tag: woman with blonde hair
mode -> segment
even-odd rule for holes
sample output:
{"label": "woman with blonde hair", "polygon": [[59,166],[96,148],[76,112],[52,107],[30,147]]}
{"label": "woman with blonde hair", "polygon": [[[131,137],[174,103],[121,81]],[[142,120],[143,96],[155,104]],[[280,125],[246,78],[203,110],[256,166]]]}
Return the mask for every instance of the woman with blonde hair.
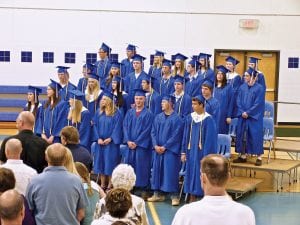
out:
{"label": "woman with blonde hair", "polygon": [[188,57],[185,56],[180,53],[176,53],[178,54],[172,55],[172,61],[174,62],[174,66],[172,75],[174,76],[178,75],[184,77],[188,74],[187,73],[185,66],[185,61]]}
{"label": "woman with blonde hair", "polygon": [[64,162],[64,166],[69,172],[79,176],[78,172],[77,172],[73,158],[72,153],[69,149],[65,147],[66,149],[65,159]]}
{"label": "woman with blonde hair", "polygon": [[103,93],[100,87],[100,79],[98,75],[93,73],[92,73],[90,74],[89,75],[88,82],[87,86],[85,90],[85,97],[82,101],[84,106],[88,109],[91,114],[92,119],[98,109],[99,107],[99,103]]}
{"label": "woman with blonde hair", "polygon": [[100,109],[96,113],[94,119],[93,140],[97,142],[92,145],[92,152],[94,160],[94,173],[100,174],[101,188],[106,189],[106,188],[111,189],[111,175],[114,168],[119,164],[120,160],[120,145],[122,142],[122,128],[123,118],[121,114],[114,105],[113,100],[113,94],[108,91],[104,91],[103,97],[100,102]]}
{"label": "woman with blonde hair", "polygon": [[150,67],[148,73],[149,76],[153,77],[158,78],[162,76],[162,64],[164,57],[164,52],[157,50],[153,56],[153,63]]}
{"label": "woman with blonde hair", "polygon": [[68,112],[67,121],[67,125],[70,126],[76,127],[79,133],[80,145],[83,146],[89,150],[90,150],[90,143],[91,139],[90,138],[92,121],[91,114],[88,110],[88,109],[83,106],[82,100],[84,96],[84,94],[78,90],[73,90],[68,92],[69,96],[69,103],[70,107]]}

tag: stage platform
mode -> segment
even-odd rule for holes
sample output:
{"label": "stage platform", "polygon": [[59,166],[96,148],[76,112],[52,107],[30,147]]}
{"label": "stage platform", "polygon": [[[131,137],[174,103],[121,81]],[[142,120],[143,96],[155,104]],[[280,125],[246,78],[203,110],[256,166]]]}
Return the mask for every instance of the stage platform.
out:
{"label": "stage platform", "polygon": [[262,182],[263,182],[263,179],[252,178],[244,177],[231,177],[226,186],[226,188],[227,192],[233,195],[234,199],[237,199],[241,197],[245,194],[249,192],[254,191],[256,190],[256,186]]}

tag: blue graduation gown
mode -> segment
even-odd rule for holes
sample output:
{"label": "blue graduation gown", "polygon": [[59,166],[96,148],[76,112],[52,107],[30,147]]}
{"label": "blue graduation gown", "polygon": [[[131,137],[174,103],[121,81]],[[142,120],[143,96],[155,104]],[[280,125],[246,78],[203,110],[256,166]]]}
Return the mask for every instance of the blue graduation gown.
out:
{"label": "blue graduation gown", "polygon": [[63,128],[68,125],[67,119],[69,110],[69,102],[65,101],[62,101],[56,106],[58,110],[57,118],[56,118],[52,132],[52,134],[55,138],[55,142],[61,142],[60,137],[60,133]]}
{"label": "blue graduation gown", "polygon": [[71,126],[76,127],[79,133],[80,141],[80,145],[84,147],[90,151],[91,141],[91,122],[92,120],[90,112],[84,107],[83,108],[81,114],[81,122],[79,123],[72,123],[72,121],[70,120],[68,120],[68,126]]}
{"label": "blue graduation gown", "polygon": [[134,70],[132,62],[127,58],[125,59],[124,59],[120,62],[123,64],[121,68],[121,73],[123,74],[121,74],[123,78],[127,77],[129,74],[134,72]]}
{"label": "blue graduation gown", "polygon": [[215,83],[215,75],[214,71],[210,68],[209,69],[205,71],[204,70],[203,74],[201,70],[199,70],[198,75],[198,77],[199,75],[201,80],[208,79],[213,83]]}
{"label": "blue graduation gown", "polygon": [[102,81],[104,82],[108,75],[111,68],[111,63],[109,59],[107,58],[103,60],[98,60],[95,64],[96,69],[96,73],[99,77],[100,80],[99,81],[101,85]]}
{"label": "blue graduation gown", "polygon": [[[157,91],[161,97],[172,94],[175,90],[174,85],[174,77],[170,76],[170,78],[169,79],[165,79],[162,77],[155,79],[156,82],[153,84],[157,87],[153,87],[156,91],[158,88],[158,91]],[[160,86],[157,86],[158,85]]]}
{"label": "blue graduation gown", "polygon": [[[182,152],[186,154],[186,174],[184,180],[184,192],[199,196],[203,196],[203,191],[201,187],[200,174],[200,160],[205,156],[209,154],[213,154],[217,153],[217,132],[215,124],[213,118],[208,114],[206,112],[202,120],[196,123],[192,118],[193,113],[187,116],[184,124],[184,128],[182,146]],[[201,149],[199,148],[200,134],[201,136]]]}
{"label": "blue graduation gown", "polygon": [[68,101],[68,91],[77,89],[77,87],[73,84],[70,82],[68,82],[61,90],[60,88],[59,95],[61,99],[61,101]]}
{"label": "blue graduation gown", "polygon": [[[123,118],[121,114],[118,110],[111,116],[107,116],[103,111],[100,115],[100,111],[98,110],[94,118],[95,123],[93,127],[93,140],[96,141],[95,145],[93,145],[92,152],[94,160],[94,169],[93,169],[95,173],[100,174],[111,176],[113,170],[120,162],[120,145],[122,141],[122,130]],[[110,138],[113,140],[107,145],[99,145],[97,142],[100,138],[103,140]]]}
{"label": "blue graduation gown", "polygon": [[179,178],[180,164],[181,144],[183,128],[183,123],[181,118],[174,111],[171,115],[167,116],[162,112],[156,116],[151,131],[151,135],[153,146],[162,146],[166,148],[165,154],[158,154],[154,149],[153,159],[151,183],[151,189],[156,191],[158,190],[166,192],[178,192],[179,188]]}
{"label": "blue graduation gown", "polygon": [[81,78],[80,78],[77,85],[77,89],[83,93],[85,93],[86,88],[88,83],[88,79],[83,77]]}
{"label": "blue graduation gown", "polygon": [[84,107],[88,109],[90,113],[92,118],[93,118],[97,110],[98,110],[100,101],[103,95],[103,93],[101,89],[98,96],[96,99],[96,100],[91,101],[87,101],[85,97],[84,97],[82,102]]}
{"label": "blue graduation gown", "polygon": [[128,141],[132,141],[136,143],[137,147],[136,149],[132,150],[128,148],[124,151],[124,162],[131,165],[133,167],[136,174],[136,187],[146,187],[149,183],[150,179],[151,159],[152,154],[151,147],[151,129],[153,121],[153,114],[145,108],[141,111],[139,116],[136,115],[136,109],[130,109],[127,113],[125,117],[123,126],[124,132],[124,142],[127,144]]}
{"label": "blue graduation gown", "polygon": [[227,118],[232,118],[233,106],[233,90],[231,86],[232,85],[226,85],[223,87],[215,87],[214,90],[214,98],[219,101],[220,107],[220,115],[219,124],[218,122],[219,128],[218,133],[223,134],[228,134],[229,125],[227,124],[226,119]]}
{"label": "blue graduation gown", "polygon": [[162,75],[162,68],[159,68],[151,66],[149,69],[148,75],[152,77],[155,77],[156,79],[161,77]]}
{"label": "blue graduation gown", "polygon": [[150,110],[153,114],[154,116],[162,112],[161,103],[162,99],[161,97],[156,91],[152,90],[150,94],[146,96],[146,100],[145,104],[146,108]]}
{"label": "blue graduation gown", "polygon": [[198,95],[202,95],[201,86],[204,81],[204,79],[200,76],[198,75],[197,77],[189,80],[185,83],[185,93],[192,97],[194,97]]}
{"label": "blue graduation gown", "polygon": [[227,80],[227,84],[231,85],[231,86],[233,89],[233,110],[232,117],[236,117],[237,111],[237,102],[236,104],[239,87],[243,84],[243,81],[240,75],[235,72],[234,71],[235,76],[231,79],[229,76],[230,73],[228,73],[226,74]]}
{"label": "blue graduation gown", "polygon": [[[258,155],[263,154],[263,130],[264,102],[264,98],[265,94],[263,88],[260,84],[256,83],[252,86],[248,86],[245,82],[240,88],[238,93],[237,102],[237,114],[238,120],[237,129],[236,152],[241,153],[245,153]],[[242,118],[242,113],[245,112],[249,115],[247,119]]]}
{"label": "blue graduation gown", "polygon": [[133,104],[134,102],[134,89],[142,89],[142,85],[141,84],[143,79],[147,77],[148,76],[143,70],[136,79],[135,74],[134,72],[129,74],[125,79],[124,81],[125,87],[125,91],[128,93],[130,104]]}
{"label": "blue graduation gown", "polygon": [[218,100],[216,98],[212,97],[211,98],[205,101],[205,111],[209,114],[211,115],[215,122],[217,131],[217,133],[219,129],[220,117],[220,104]]}
{"label": "blue graduation gown", "polygon": [[174,111],[182,118],[184,118],[192,112],[192,98],[188,95],[185,92],[180,98],[176,99],[175,105],[174,107]]}
{"label": "blue graduation gown", "polygon": [[[34,129],[34,134],[39,135],[37,136],[41,136],[42,132],[42,114],[41,116],[43,109],[42,110],[42,105],[43,104],[39,103],[36,110],[35,120]],[[28,111],[28,102],[24,108],[24,111]],[[33,113],[33,111],[29,110],[29,111]]]}

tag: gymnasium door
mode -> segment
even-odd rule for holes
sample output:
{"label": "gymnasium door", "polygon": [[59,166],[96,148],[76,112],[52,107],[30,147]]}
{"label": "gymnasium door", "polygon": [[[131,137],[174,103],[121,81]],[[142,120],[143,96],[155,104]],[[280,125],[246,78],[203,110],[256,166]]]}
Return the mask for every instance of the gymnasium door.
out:
{"label": "gymnasium door", "polygon": [[247,70],[249,57],[253,57],[260,58],[258,65],[258,69],[264,74],[267,88],[266,91],[266,100],[273,101],[277,100],[278,86],[277,87],[278,73],[278,67],[279,51],[262,51],[256,50],[258,51],[236,50],[215,50],[215,55],[214,64],[215,66],[220,65],[225,65],[225,60],[227,56],[232,56],[240,61],[235,70],[241,75]]}

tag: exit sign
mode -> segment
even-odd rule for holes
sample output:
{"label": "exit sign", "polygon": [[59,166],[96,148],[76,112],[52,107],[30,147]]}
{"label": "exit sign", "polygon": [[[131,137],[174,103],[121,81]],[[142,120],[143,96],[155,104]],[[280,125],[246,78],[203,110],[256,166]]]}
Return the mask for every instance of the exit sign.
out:
{"label": "exit sign", "polygon": [[257,29],[259,25],[259,20],[255,19],[240,19],[239,22],[239,27],[242,28],[253,29]]}

